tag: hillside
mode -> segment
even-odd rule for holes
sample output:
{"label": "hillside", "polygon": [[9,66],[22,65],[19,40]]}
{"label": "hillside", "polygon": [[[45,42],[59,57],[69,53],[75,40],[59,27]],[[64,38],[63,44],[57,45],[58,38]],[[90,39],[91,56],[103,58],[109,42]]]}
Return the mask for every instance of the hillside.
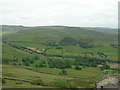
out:
{"label": "hillside", "polygon": [[7,35],[18,32],[18,31],[31,29],[31,27],[20,26],[18,25],[19,26],[15,25],[17,26],[13,25],[0,25],[0,26],[2,29],[2,35]]}
{"label": "hillside", "polygon": [[115,35],[116,34],[117,36],[118,32],[118,29],[116,28],[111,28],[99,27],[86,27],[84,28],[92,31],[102,32],[103,33],[110,34],[113,35],[111,34]]}
{"label": "hillside", "polygon": [[[117,35],[116,31],[113,30],[111,28],[109,33],[105,32],[109,30],[109,28],[105,28],[105,30],[99,28],[83,27],[78,27],[56,26],[38,26],[34,27],[14,26],[3,26],[3,32],[6,32],[6,34],[3,34],[2,51],[3,74],[3,78],[4,82],[3,87],[17,87],[15,88],[24,87],[39,87],[37,88],[45,87],[49,87],[53,88],[57,87],[64,88],[89,88],[87,87],[95,88],[96,82],[97,82],[107,75],[111,75],[116,74],[118,69],[117,65],[119,64],[118,57],[118,48],[119,48]],[[10,72],[13,71],[15,72]]]}
{"label": "hillside", "polygon": [[[117,35],[112,35],[108,34],[95,31],[90,29],[90,30],[88,29],[76,27],[64,27],[66,26],[62,27],[63,26],[59,27],[61,26],[57,27],[59,26],[54,27],[56,26],[51,27],[53,26],[49,27],[33,27],[31,30],[30,27],[28,31],[27,29],[27,31],[19,28],[18,31],[18,33],[12,34],[11,36],[11,34],[4,38],[3,37],[3,42],[4,40],[7,41],[21,41],[21,40],[30,42],[34,42],[47,43],[51,41],[55,41],[59,42],[61,40],[65,37],[70,37],[74,38],[78,40],[81,39],[85,40],[90,39],[87,41],[92,41],[90,42],[95,43],[97,41],[99,44],[99,41],[103,43],[104,41],[104,44],[106,40],[109,44],[110,43],[109,41],[111,40],[116,43],[117,43]],[[6,29],[5,31],[3,27],[3,32],[6,31]],[[13,30],[15,31],[14,28]],[[19,31],[20,30],[22,31]]]}

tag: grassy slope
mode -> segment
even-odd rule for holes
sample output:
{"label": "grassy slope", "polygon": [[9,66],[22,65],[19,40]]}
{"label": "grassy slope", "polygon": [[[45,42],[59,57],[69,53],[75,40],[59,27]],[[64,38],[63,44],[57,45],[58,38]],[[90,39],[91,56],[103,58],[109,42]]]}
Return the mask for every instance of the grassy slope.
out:
{"label": "grassy slope", "polygon": [[2,29],[2,35],[7,35],[15,33],[22,30],[26,30],[31,29],[30,27],[18,26],[16,26],[12,25],[14,26],[10,25],[0,25],[0,26]]}
{"label": "grassy slope", "polygon": [[[86,39],[93,40],[88,44],[92,44],[99,47],[97,47],[89,49],[84,49],[80,47],[76,46],[66,46],[64,49],[64,55],[85,55],[82,53],[87,52],[94,52],[92,53],[102,52],[109,56],[111,56],[110,59],[115,60],[113,59],[117,60],[118,55],[117,52],[117,48],[108,48],[109,44],[117,44],[117,35],[115,33],[111,35],[112,34],[108,34],[90,30],[88,30],[89,28],[85,29],[87,28],[70,27],[48,27],[40,28],[42,27],[38,27],[30,30],[26,30],[20,31],[17,33],[8,35],[3,37],[3,41],[21,41],[32,42],[43,43],[47,43],[52,41],[56,41],[58,42],[65,37],[72,37],[78,39],[76,40],[82,39]],[[44,45],[30,43],[30,44],[23,43],[19,42],[21,43],[14,44],[26,47],[29,46],[41,49],[48,47]],[[61,55],[61,50],[57,50],[53,48],[54,49],[50,49],[45,53],[50,54],[56,54]],[[98,55],[96,55],[94,56],[98,57]],[[104,46],[105,47],[100,47],[102,46]],[[95,29],[96,31],[96,28]]]}
{"label": "grassy slope", "polygon": [[[90,68],[85,68],[85,70],[83,71],[68,69],[66,69],[68,73],[68,75],[64,76],[56,74],[56,72],[61,71],[58,69],[42,68],[36,68],[36,69],[32,67],[27,67],[28,68],[32,68],[33,70],[29,70],[25,69],[25,67],[19,67],[13,66],[3,65],[3,78],[7,77],[8,78],[13,78],[22,80],[26,80],[31,81],[36,79],[40,79],[39,78],[44,81],[45,85],[50,85],[57,80],[74,80],[75,78],[73,77],[77,77],[76,79],[79,80],[84,81],[82,80],[86,81],[86,78],[92,78],[88,80],[94,81],[100,78],[101,77],[100,70],[101,69],[96,68],[88,67]],[[30,85],[30,83],[28,82],[22,82],[22,84],[20,85],[15,83],[20,81],[6,80],[6,84],[3,84],[3,87],[7,87],[8,88],[13,87],[11,88],[15,87],[16,88],[21,86],[21,88],[24,87],[35,88],[33,87],[38,88],[42,88],[40,87],[45,88],[42,86],[38,85],[34,86],[36,85]],[[35,69],[36,70],[40,72],[34,72]],[[94,78],[97,77],[99,78]]]}
{"label": "grassy slope", "polygon": [[89,38],[90,39],[94,40],[94,42],[99,41],[108,41],[110,43],[112,39],[112,41],[116,41],[116,36],[114,35],[115,36],[111,35],[102,33],[94,31],[87,30],[83,28],[74,28],[66,27],[61,29],[57,28],[59,29],[44,28],[32,29],[28,31],[29,30],[18,31],[20,32],[15,34],[9,35],[2,40],[11,41],[24,41],[37,42],[44,43],[52,41],[58,41],[59,43],[59,39],[60,40],[64,37],[72,37],[78,39],[82,38],[87,39]]}
{"label": "grassy slope", "polygon": [[[111,56],[113,57],[111,58],[116,58],[117,56],[117,48],[109,48],[108,45],[111,44],[117,44],[117,40],[115,35],[105,34],[94,31],[90,31],[83,28],[73,28],[67,27],[57,28],[53,28],[49,27],[51,28],[40,28],[22,31],[17,32],[19,33],[10,34],[6,36],[3,37],[3,41],[21,41],[32,42],[43,43],[47,43],[52,41],[56,41],[58,42],[64,37],[72,37],[77,39],[77,40],[81,38],[86,39],[90,39],[94,41],[89,44],[93,44],[98,46],[100,45],[105,47],[99,47],[87,49],[84,49],[80,47],[76,46],[64,46],[64,55],[85,55],[81,53],[88,52],[93,52],[95,53],[99,51],[103,52],[108,55]],[[8,68],[4,68],[3,76],[9,75],[13,75],[16,78],[32,80],[32,79],[39,78],[43,79],[46,83],[47,84],[51,82],[51,81],[55,81],[55,79],[71,79],[70,77],[66,77],[60,76],[52,75],[41,73],[39,73],[24,69],[25,68],[18,68],[5,66]],[[28,56],[32,57],[34,55],[31,55],[28,53],[17,49],[5,44],[3,44],[3,57],[5,57],[11,59],[15,56],[15,57],[20,58]],[[73,76],[82,78],[95,77],[99,75],[100,74],[100,70],[97,68],[86,68],[85,71],[80,71],[71,69],[67,69],[68,74],[72,75]],[[15,44],[26,47],[28,46],[37,48],[42,49],[48,47],[46,46],[32,43],[28,44],[23,43],[19,42],[21,43],[15,43]],[[56,69],[44,68],[39,69],[44,72],[52,73],[54,74],[59,73],[57,72],[61,70]],[[50,49],[45,53],[52,54],[61,54],[61,50],[60,50],[53,48],[51,49]],[[26,87],[31,85],[25,84],[26,85],[22,87]],[[15,86],[15,84],[12,85]],[[10,85],[7,86],[10,87]],[[35,87],[33,86],[31,86],[31,87]],[[8,83],[10,82],[9,80]],[[13,83],[15,83],[14,81]],[[6,85],[5,87],[7,87]],[[17,85],[16,87],[18,87]],[[12,71],[14,72],[11,72]]]}
{"label": "grassy slope", "polygon": [[[40,79],[39,78],[43,80],[46,85],[48,85],[53,82],[57,80],[68,80],[73,79],[71,77],[67,77],[61,76],[52,75],[48,74],[35,72],[30,70],[25,69],[21,67],[17,67],[13,66],[3,65],[3,77],[14,78],[23,80],[27,80],[31,81],[36,79]],[[29,87],[33,87],[31,86],[33,85],[30,86],[30,83],[22,83],[25,85],[29,85]],[[12,87],[12,88],[16,86],[17,85],[13,84],[14,83],[16,82],[10,82],[12,83]],[[2,86],[6,87],[11,87],[10,85],[6,84]],[[38,84],[37,88],[39,86],[40,87]],[[7,83],[9,83],[8,81]]]}
{"label": "grassy slope", "polygon": [[21,58],[28,57],[26,56],[30,57],[34,56],[30,54],[23,51],[17,49],[5,44],[3,44],[2,47],[2,57],[4,57],[6,59],[11,59],[15,58],[15,57],[20,59]]}

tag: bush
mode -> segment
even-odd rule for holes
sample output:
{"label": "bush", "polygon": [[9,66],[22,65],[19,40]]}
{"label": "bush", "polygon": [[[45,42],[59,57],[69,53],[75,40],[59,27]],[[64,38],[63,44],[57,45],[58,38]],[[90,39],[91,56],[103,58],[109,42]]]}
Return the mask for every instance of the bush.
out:
{"label": "bush", "polygon": [[20,81],[18,82],[16,82],[16,84],[21,85],[23,83]]}
{"label": "bush", "polygon": [[111,69],[109,65],[105,63],[106,64],[102,64],[104,65],[101,67],[102,70],[107,69]]}
{"label": "bush", "polygon": [[64,69],[62,69],[62,70],[59,74],[63,75],[67,75],[67,71]]}
{"label": "bush", "polygon": [[2,84],[5,84],[6,83],[5,79],[2,78]]}
{"label": "bush", "polygon": [[38,80],[33,80],[31,83],[31,84],[36,85],[44,85],[44,82],[40,79],[36,79]]}
{"label": "bush", "polygon": [[78,65],[76,65],[75,68],[77,70],[82,70],[82,68]]}

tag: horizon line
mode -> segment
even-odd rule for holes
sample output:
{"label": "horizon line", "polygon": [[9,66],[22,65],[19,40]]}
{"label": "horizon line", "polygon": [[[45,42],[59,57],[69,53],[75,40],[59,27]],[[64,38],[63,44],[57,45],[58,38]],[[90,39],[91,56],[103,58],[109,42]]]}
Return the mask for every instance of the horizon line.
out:
{"label": "horizon line", "polygon": [[119,28],[117,27],[111,27],[99,26],[76,26],[64,25],[22,25],[18,24],[20,25],[12,24],[0,24],[0,26],[17,26],[30,27],[50,27],[54,26],[59,27],[84,27],[88,28],[86,27],[91,28]]}

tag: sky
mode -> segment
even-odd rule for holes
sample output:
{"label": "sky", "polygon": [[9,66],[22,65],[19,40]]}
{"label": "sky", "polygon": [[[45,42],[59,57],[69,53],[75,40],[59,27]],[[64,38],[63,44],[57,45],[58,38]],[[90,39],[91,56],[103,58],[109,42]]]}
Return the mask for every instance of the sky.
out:
{"label": "sky", "polygon": [[69,26],[88,27],[117,27],[118,25],[118,1],[120,0],[0,0],[0,24],[7,25],[15,25],[34,26],[43,26],[58,25]]}

